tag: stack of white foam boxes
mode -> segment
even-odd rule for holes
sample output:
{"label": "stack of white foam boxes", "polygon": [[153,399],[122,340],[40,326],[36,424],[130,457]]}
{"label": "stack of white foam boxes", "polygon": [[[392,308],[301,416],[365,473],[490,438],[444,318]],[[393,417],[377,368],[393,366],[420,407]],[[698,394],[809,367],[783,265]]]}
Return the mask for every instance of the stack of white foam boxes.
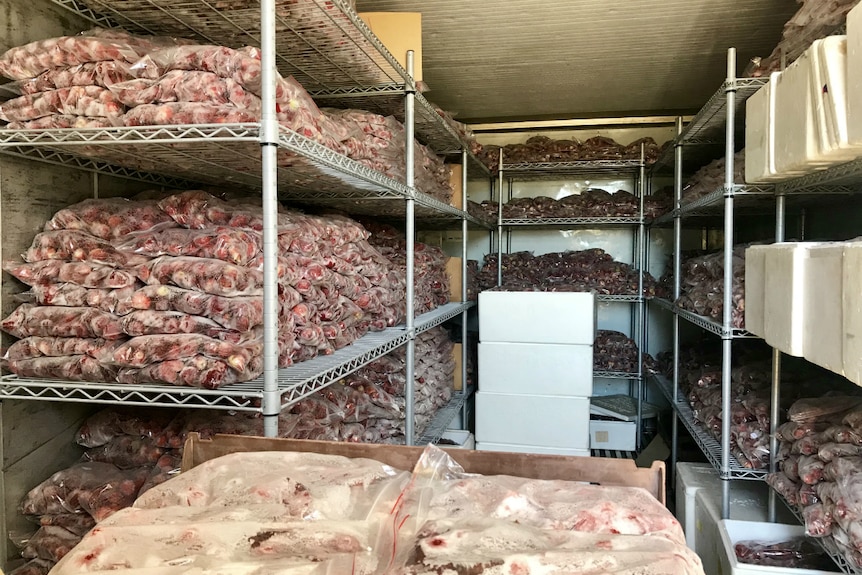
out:
{"label": "stack of white foam boxes", "polygon": [[480,450],[590,456],[590,400],[593,378],[593,347],[596,325],[595,295],[590,293],[541,292],[482,292],[479,296],[479,317],[480,339],[478,357],[479,389],[476,395],[476,448]]}

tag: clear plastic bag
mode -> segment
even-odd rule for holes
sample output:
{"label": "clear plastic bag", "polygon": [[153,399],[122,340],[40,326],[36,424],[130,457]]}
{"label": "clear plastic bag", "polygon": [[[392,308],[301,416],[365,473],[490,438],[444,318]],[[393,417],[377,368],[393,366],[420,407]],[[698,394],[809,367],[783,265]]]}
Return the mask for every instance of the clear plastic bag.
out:
{"label": "clear plastic bag", "polygon": [[131,234],[115,245],[121,251],[156,257],[164,255],[177,256],[190,256],[217,259],[241,266],[248,265],[262,250],[262,239],[259,233],[235,228],[223,227],[206,228],[201,230],[178,228],[172,222],[161,226],[157,226],[151,229]]}
{"label": "clear plastic bag", "polygon": [[166,334],[198,334],[217,339],[234,343],[239,343],[243,338],[242,333],[232,330],[228,330],[214,321],[204,317],[191,315],[180,312],[167,312],[148,310],[137,310],[123,317],[121,321],[123,331],[130,336],[136,336]]}
{"label": "clear plastic bag", "polygon": [[143,367],[150,364],[173,360],[180,360],[198,355],[224,360],[229,366],[238,371],[244,371],[254,357],[260,356],[262,352],[262,342],[258,341],[235,344],[196,334],[170,334],[168,335],[150,335],[135,337],[125,342],[116,349],[112,355],[112,361],[117,365],[127,367]]}
{"label": "clear plastic bag", "polygon": [[826,396],[828,397],[800,399],[793,404],[788,411],[788,417],[791,421],[799,423],[823,421],[841,420],[841,415],[862,403],[862,398],[847,396]]}
{"label": "clear plastic bag", "polygon": [[798,502],[798,498],[799,484],[791,479],[783,472],[773,473],[767,475],[766,481],[774,489],[791,505],[795,506]]}
{"label": "clear plastic bag", "polygon": [[125,112],[125,108],[108,89],[97,86],[75,86],[68,88],[63,88],[35,94],[24,95],[0,104],[0,120],[8,122],[24,122],[43,117],[61,114],[65,115],[109,118],[107,119],[120,118]]}
{"label": "clear plastic bag", "polygon": [[817,569],[822,563],[823,551],[817,546],[802,536],[788,540],[777,542],[773,541],[753,540],[739,541],[734,546],[735,553],[738,560],[743,563],[765,566],[792,569],[808,568]]}
{"label": "clear plastic bag", "polygon": [[801,479],[805,484],[813,485],[821,481],[824,476],[824,469],[826,464],[815,456],[803,456],[799,456],[798,468],[798,472]]}
{"label": "clear plastic bag", "polygon": [[69,513],[67,514],[43,515],[39,518],[40,525],[45,526],[55,526],[60,527],[68,531],[77,536],[82,537],[93,528],[96,524],[95,520],[89,514],[83,513]]}
{"label": "clear plastic bag", "polygon": [[117,378],[120,383],[133,384],[162,383],[210,389],[216,389],[222,386],[254,379],[260,376],[263,370],[263,362],[260,356],[253,357],[238,370],[233,366],[230,359],[222,360],[199,354],[171,360],[159,361],[141,367],[120,369]]}
{"label": "clear plastic bag", "polygon": [[46,130],[60,129],[107,128],[114,127],[121,124],[121,118],[105,118],[81,116],[62,114],[54,114],[31,120],[23,121],[16,121],[8,123],[5,128],[11,130]]}
{"label": "clear plastic bag", "polygon": [[11,361],[47,357],[57,357],[79,355],[88,355],[96,359],[106,358],[119,343],[119,342],[95,338],[41,337],[30,337],[16,341],[10,346],[3,358]]}
{"label": "clear plastic bag", "polygon": [[807,535],[818,538],[829,536],[832,532],[833,520],[831,512],[828,506],[819,503],[805,507],[802,511],[804,523]]}
{"label": "clear plastic bag", "polygon": [[124,334],[118,317],[92,308],[69,307],[35,306],[28,304],[23,304],[0,323],[2,330],[21,339],[32,336],[53,337],[101,338],[111,340],[124,338]]}
{"label": "clear plastic bag", "polygon": [[123,119],[125,126],[145,126],[156,125],[189,124],[250,123],[259,121],[259,114],[236,108],[232,106],[187,102],[175,102],[177,103],[149,104],[137,106],[125,113]]}
{"label": "clear plastic bag", "polygon": [[82,457],[81,462],[95,462],[110,463],[121,469],[129,469],[155,465],[164,454],[164,450],[154,444],[153,440],[146,437],[135,437],[127,435],[123,435],[110,440],[107,444],[87,450]]}
{"label": "clear plastic bag", "polygon": [[132,201],[121,198],[106,198],[104,199],[88,199],[58,211],[45,225],[45,230],[80,230],[102,239],[109,240],[121,238],[133,232],[147,230],[157,225],[163,230],[166,225],[170,226],[173,221],[167,214],[160,209],[156,201]]}
{"label": "clear plastic bag", "polygon": [[113,367],[103,364],[98,360],[86,355],[77,356],[49,357],[40,357],[32,359],[14,360],[8,362],[8,367],[11,372],[21,377],[30,378],[97,382],[102,383],[116,381],[116,371]]}
{"label": "clear plastic bag", "polygon": [[53,525],[42,526],[34,535],[30,536],[22,550],[21,555],[26,559],[42,559],[48,561],[57,562],[69,552],[81,540],[81,536],[75,534],[61,527]]}
{"label": "clear plastic bag", "polygon": [[36,235],[30,247],[24,255],[24,260],[30,263],[47,260],[83,261],[115,267],[135,266],[145,262],[150,259],[140,254],[120,252],[112,245],[106,241],[79,230],[58,230],[45,232]]}
{"label": "clear plastic bag", "polygon": [[11,262],[4,265],[4,269],[19,280],[28,285],[66,282],[88,288],[120,289],[136,285],[138,281],[136,276],[128,271],[116,269],[110,266],[86,262],[64,262],[56,260],[49,260],[33,263],[25,263]]}
{"label": "clear plastic bag", "polygon": [[49,572],[55,564],[54,562],[41,559],[34,559],[8,573],[10,575],[48,575]]}
{"label": "clear plastic bag", "polygon": [[81,307],[92,307],[121,317],[131,312],[133,308],[125,303],[138,288],[140,284],[118,289],[87,288],[69,283],[61,283],[57,284],[37,284],[32,286],[30,292],[35,303],[42,306]]}
{"label": "clear plastic bag", "polygon": [[114,84],[132,79],[129,69],[129,64],[124,62],[107,60],[109,61],[90,62],[68,67],[48,70],[36,77],[5,85],[10,89],[20,94],[32,94],[76,86],[95,86],[108,87]]}
{"label": "clear plastic bag", "polygon": [[206,293],[227,297],[244,296],[261,296],[263,292],[263,275],[260,271],[227,263],[216,259],[189,257],[177,257],[163,256],[140,266],[136,270],[138,277],[149,285],[174,285],[186,289],[192,289]]}

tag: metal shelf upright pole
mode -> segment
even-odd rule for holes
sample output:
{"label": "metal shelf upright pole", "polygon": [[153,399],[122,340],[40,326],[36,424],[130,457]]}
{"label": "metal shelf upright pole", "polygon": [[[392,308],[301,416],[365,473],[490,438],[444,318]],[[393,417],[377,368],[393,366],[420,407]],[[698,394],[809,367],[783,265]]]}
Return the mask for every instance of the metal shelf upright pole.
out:
{"label": "metal shelf upright pole", "polygon": [[414,51],[408,50],[406,55],[407,71],[409,78],[405,91],[406,179],[405,183],[410,195],[406,202],[406,299],[405,321],[408,338],[406,350],[405,423],[405,442],[409,447],[415,444],[414,400],[415,396],[415,337],[414,314],[414,260],[415,234],[414,142],[415,122],[414,124],[415,86],[413,79],[414,69]]}
{"label": "metal shelf upright pole", "polygon": [[[468,153],[466,147],[462,152],[461,158],[462,168],[461,178],[462,204],[461,209],[466,213],[462,220],[462,242],[461,249],[462,259],[461,302],[468,302],[468,260],[467,256],[468,242],[468,224],[466,214],[468,209],[467,188]],[[461,338],[461,393],[465,395],[468,391],[467,371],[468,341],[468,310],[465,309],[462,315]],[[469,429],[469,424],[467,420],[468,410],[467,397],[461,407],[462,429]]]}
{"label": "metal shelf upright pole", "polygon": [[261,405],[264,422],[264,436],[275,438],[278,434],[278,425],[281,402],[278,390],[278,328],[277,259],[278,255],[277,238],[277,156],[279,133],[276,111],[276,82],[277,76],[275,56],[276,47],[275,24],[275,0],[261,0],[261,96],[262,106],[260,140],[262,159],[262,207],[263,211],[264,333],[263,361],[264,365],[264,387]]}
{"label": "metal shelf upright pole", "polygon": [[503,230],[502,222],[503,206],[503,151],[501,147],[500,152],[498,170],[498,211],[497,234],[497,251],[498,255],[497,270],[497,285],[502,287],[502,264],[503,238],[502,234]]}
{"label": "metal shelf upright pole", "polygon": [[733,249],[734,227],[734,199],[733,195],[734,177],[736,78],[736,48],[729,48],[727,58],[727,79],[725,87],[726,97],[726,137],[724,237],[724,282],[722,336],[722,407],[721,446],[722,518],[727,520],[730,516],[730,461],[733,456],[730,449],[731,435],[731,401],[732,329]]}
{"label": "metal shelf upright pole", "polygon": [[[781,365],[782,359],[780,350],[773,348],[770,408],[770,452],[769,469],[770,473],[774,473],[778,470],[776,455],[778,451],[778,442],[776,431],[779,424],[780,410],[780,397]],[[785,241],[785,218],[786,196],[779,192],[776,198],[776,224],[775,239],[776,243]],[[777,499],[775,490],[769,490],[768,518],[769,522],[777,522],[776,513]]]}
{"label": "metal shelf upright pole", "polygon": [[635,263],[638,267],[638,291],[639,299],[636,305],[637,315],[637,330],[635,334],[636,344],[638,349],[637,358],[638,363],[637,370],[638,378],[636,383],[637,387],[636,395],[637,403],[636,428],[636,450],[640,451],[642,444],[642,426],[644,386],[643,359],[645,338],[645,303],[643,299],[644,277],[644,269],[646,265],[646,230],[644,221],[645,193],[645,148],[641,144],[640,167],[637,177],[638,179],[636,191],[639,197],[639,211],[640,221],[638,225],[637,250],[637,259]]}
{"label": "metal shelf upright pole", "polygon": [[[683,129],[683,117],[676,117],[676,135],[674,145],[674,193],[673,212],[674,216],[673,279],[673,302],[677,301],[681,294],[681,262],[682,222],[679,212],[682,198],[683,158],[683,149],[682,144],[679,140]],[[673,391],[672,398],[674,404],[678,401],[680,373],[680,316],[674,312],[672,319],[674,360],[673,365]],[[679,417],[673,408],[671,456],[671,468],[670,473],[671,485],[675,485],[676,464],[678,456]]]}

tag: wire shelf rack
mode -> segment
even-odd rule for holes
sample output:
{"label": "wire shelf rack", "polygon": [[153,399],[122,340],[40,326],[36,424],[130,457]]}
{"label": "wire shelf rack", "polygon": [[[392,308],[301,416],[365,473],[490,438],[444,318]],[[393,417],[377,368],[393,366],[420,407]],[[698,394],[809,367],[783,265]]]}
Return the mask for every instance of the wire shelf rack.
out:
{"label": "wire shelf rack", "polygon": [[621,217],[576,217],[554,218],[519,218],[503,219],[501,224],[505,227],[507,226],[514,227],[560,227],[583,226],[593,227],[608,226],[636,226],[644,222],[637,216],[625,216]]}
{"label": "wire shelf rack", "polygon": [[622,302],[637,303],[644,301],[644,297],[636,294],[597,294],[596,297],[596,301],[609,303],[614,302]]}
{"label": "wire shelf rack", "polygon": [[603,160],[560,162],[535,162],[504,164],[502,168],[504,175],[517,176],[519,180],[554,178],[562,176],[596,177],[631,177],[636,175],[644,164],[639,160]]}
{"label": "wire shelf rack", "polygon": [[[23,157],[82,167],[92,170],[166,185],[193,182],[221,186],[228,184],[249,189],[260,189],[262,172],[258,124],[214,124],[90,129],[69,129],[32,131],[0,130],[0,151]],[[417,219],[460,220],[463,214],[474,226],[488,227],[483,222],[430,196],[411,190],[401,183],[283,127],[279,134],[278,184],[280,196],[284,199],[333,207],[360,214],[404,216],[404,199],[415,198]]]}
{"label": "wire shelf rack", "polygon": [[729,473],[722,475],[721,468],[722,451],[720,443],[716,440],[700,425],[696,422],[690,406],[686,402],[674,400],[673,396],[672,383],[666,378],[660,375],[653,375],[653,381],[671,405],[677,416],[683,424],[721,478],[730,479],[763,480],[768,472],[764,469],[757,470],[747,468],[739,464],[735,457],[731,456]]}
{"label": "wire shelf rack", "polygon": [[758,337],[743,329],[733,328],[729,330],[725,330],[721,323],[715,321],[708,317],[702,316],[682,308],[669,301],[662,298],[655,297],[650,300],[660,307],[672,312],[679,316],[709,332],[719,336],[726,336],[735,339],[759,339]]}
{"label": "wire shelf rack", "polygon": [[735,109],[738,114],[743,112],[746,100],[768,82],[768,78],[742,78],[731,81],[725,81],[684,129],[675,141],[684,144],[711,144],[724,141],[724,131],[727,118],[726,96],[728,91],[736,91]]}
{"label": "wire shelf rack", "polygon": [[[112,383],[88,383],[57,380],[29,379],[8,375],[0,378],[0,399],[12,399],[175,407],[205,408],[244,411],[260,411],[260,403],[263,397],[263,378],[248,382],[233,384],[214,390],[165,385],[128,385]],[[371,333],[330,355],[322,356],[279,370],[278,384],[283,409],[338,380],[359,368],[405,344],[409,333],[402,327],[395,327],[379,332]],[[416,318],[416,333],[422,333],[458,315],[476,304],[469,302],[447,304]]]}
{"label": "wire shelf rack", "polygon": [[436,444],[441,438],[457,415],[459,414],[464,404],[473,392],[472,387],[459,392],[455,392],[447,405],[439,409],[432,420],[421,435],[417,435],[416,445]]}
{"label": "wire shelf rack", "polygon": [[637,373],[622,372],[612,371],[593,371],[593,378],[596,379],[600,378],[603,379],[624,379],[629,380],[636,379],[640,379],[641,376]]}
{"label": "wire shelf rack", "polygon": [[[858,567],[847,560],[846,556],[842,553],[838,545],[831,536],[822,538],[810,538],[818,544],[823,550],[835,563],[839,568],[841,572],[851,575],[858,575],[862,574],[862,567]],[[785,505],[799,522],[800,524],[804,525],[805,521],[798,507],[788,502],[779,491],[772,488],[776,495]]]}
{"label": "wire shelf rack", "polygon": [[774,213],[775,205],[775,190],[773,185],[737,185],[732,187],[723,186],[706,195],[687,202],[684,199],[680,208],[656,218],[651,224],[656,226],[672,223],[676,215],[683,218],[716,216],[723,214],[726,197],[734,197],[734,213],[745,215]]}

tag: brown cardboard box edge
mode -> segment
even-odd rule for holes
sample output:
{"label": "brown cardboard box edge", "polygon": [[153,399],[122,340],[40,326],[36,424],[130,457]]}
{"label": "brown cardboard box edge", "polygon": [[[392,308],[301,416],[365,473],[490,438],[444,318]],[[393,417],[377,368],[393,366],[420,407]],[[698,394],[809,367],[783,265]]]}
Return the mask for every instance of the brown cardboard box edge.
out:
{"label": "brown cardboard box edge", "polygon": [[449,280],[450,292],[449,296],[451,302],[460,302],[462,298],[462,282],[463,280],[462,257],[448,257],[446,261],[446,272]]}
{"label": "brown cardboard box edge", "polygon": [[[577,457],[449,449],[445,449],[467,472],[489,475],[510,475],[528,478],[562,480],[596,483],[603,485],[640,487],[645,489],[664,505],[666,500],[665,485],[666,468],[664,461],[656,461],[648,468],[638,468],[633,460]],[[412,470],[425,448],[379,444],[367,444],[225,435],[216,435],[209,439],[202,439],[198,433],[190,433],[184,445],[182,471],[186,471],[208,460],[236,452],[263,451],[285,451],[310,452],[376,460],[402,470]]]}

